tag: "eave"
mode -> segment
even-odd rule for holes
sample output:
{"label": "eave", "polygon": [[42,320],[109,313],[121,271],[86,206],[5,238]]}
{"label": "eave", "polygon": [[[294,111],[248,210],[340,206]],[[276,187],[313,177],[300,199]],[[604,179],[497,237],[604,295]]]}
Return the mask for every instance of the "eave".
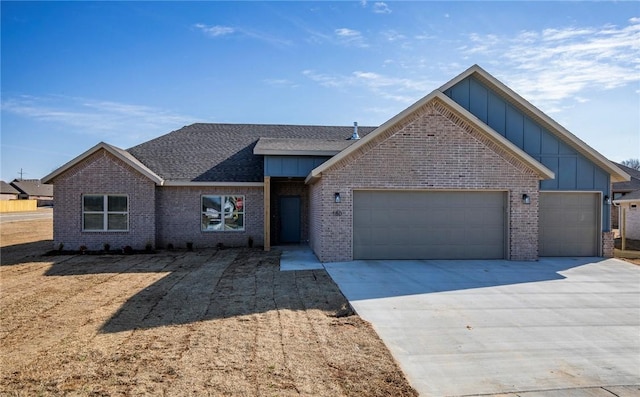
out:
{"label": "eave", "polygon": [[207,181],[189,181],[167,180],[161,185],[167,187],[263,187],[265,182],[229,182]]}

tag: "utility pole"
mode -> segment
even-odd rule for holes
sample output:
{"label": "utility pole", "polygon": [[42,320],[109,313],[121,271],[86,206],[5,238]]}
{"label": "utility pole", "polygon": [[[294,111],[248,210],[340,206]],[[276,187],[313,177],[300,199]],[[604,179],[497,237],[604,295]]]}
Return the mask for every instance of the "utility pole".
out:
{"label": "utility pole", "polygon": [[23,180],[23,176],[25,173],[21,167],[19,174],[20,176],[19,180],[21,181]]}

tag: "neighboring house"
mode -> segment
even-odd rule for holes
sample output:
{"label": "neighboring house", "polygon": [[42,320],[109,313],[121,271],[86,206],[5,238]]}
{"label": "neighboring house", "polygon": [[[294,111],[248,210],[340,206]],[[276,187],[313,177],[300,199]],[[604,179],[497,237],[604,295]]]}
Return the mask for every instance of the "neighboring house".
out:
{"label": "neighboring house", "polygon": [[[612,184],[612,196],[614,200],[620,199],[626,194],[640,189],[640,170],[637,170],[618,163],[613,163],[619,168],[630,175],[630,181],[616,182]],[[616,206],[612,206],[611,211],[611,218],[612,228],[617,229],[619,228],[619,219],[620,207]]]}
{"label": "neighboring house", "polygon": [[620,219],[625,221],[624,222],[620,222],[621,234],[624,227],[624,238],[631,239],[640,240],[640,190],[635,190],[635,191],[627,193],[618,199],[614,200],[614,204],[620,208]]}
{"label": "neighboring house", "polygon": [[53,193],[54,189],[52,185],[41,182],[41,180],[33,179],[16,179],[10,183],[12,186],[19,191],[18,198],[21,199],[30,199],[38,201],[38,206],[49,205],[53,205]]}
{"label": "neighboring house", "polygon": [[188,242],[197,247],[246,246],[250,240],[270,250],[271,244],[308,243],[321,261],[349,261],[355,259],[461,259],[502,258],[513,260],[534,260],[541,256],[611,256],[613,251],[609,203],[612,182],[627,181],[630,176],[478,66],[474,66],[378,127],[359,127],[357,137],[352,127],[207,124],[194,124],[126,150],[101,142],[43,179],[55,185],[54,243],[98,249],[105,243],[143,248],[146,244],[184,246]]}
{"label": "neighboring house", "polygon": [[0,200],[13,200],[18,198],[19,191],[9,184],[4,181],[0,181]]}

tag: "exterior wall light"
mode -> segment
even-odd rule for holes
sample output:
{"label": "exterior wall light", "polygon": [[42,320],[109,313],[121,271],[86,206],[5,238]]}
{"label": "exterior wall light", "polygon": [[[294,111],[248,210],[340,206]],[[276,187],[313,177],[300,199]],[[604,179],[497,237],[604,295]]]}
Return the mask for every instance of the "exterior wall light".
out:
{"label": "exterior wall light", "polygon": [[341,201],[340,193],[336,192],[335,194],[334,192],[334,197],[335,203],[340,203]]}
{"label": "exterior wall light", "polygon": [[522,203],[525,204],[529,204],[531,203],[531,199],[530,198],[527,194],[523,194],[522,197]]}
{"label": "exterior wall light", "polygon": [[612,202],[610,197],[607,195],[605,195],[603,200],[605,205],[611,205]]}

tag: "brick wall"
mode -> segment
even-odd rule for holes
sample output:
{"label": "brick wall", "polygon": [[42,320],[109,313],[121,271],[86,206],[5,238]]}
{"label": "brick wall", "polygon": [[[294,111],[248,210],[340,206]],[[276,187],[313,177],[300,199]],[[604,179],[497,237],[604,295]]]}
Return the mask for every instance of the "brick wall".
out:
{"label": "brick wall", "polygon": [[626,220],[625,227],[625,232],[626,238],[640,240],[640,203],[635,207],[630,207],[626,208],[625,213]]}
{"label": "brick wall", "polygon": [[309,247],[318,255],[324,245],[323,234],[321,233],[323,222],[322,216],[323,212],[323,204],[322,200],[323,184],[320,182],[309,186]]}
{"label": "brick wall", "polygon": [[[323,173],[322,177],[311,189],[311,245],[321,261],[326,262],[352,260],[353,221],[352,210],[352,193],[354,189],[424,189],[504,190],[508,192],[509,209],[508,244],[507,258],[513,260],[536,260],[538,251],[538,177],[536,173],[439,103],[431,102],[382,135],[364,145],[356,152]],[[526,192],[531,198],[531,205],[522,204],[522,195]],[[341,192],[341,203],[334,203],[334,192]]]}
{"label": "brick wall", "polygon": [[603,232],[602,235],[602,255],[603,257],[607,257],[609,258],[614,256],[614,232]]}
{"label": "brick wall", "polygon": [[[264,241],[263,202],[264,191],[262,187],[176,187],[164,186],[156,188],[157,242],[159,246],[164,247],[171,242],[175,248],[185,247],[187,242],[192,242],[195,248],[214,247],[221,243],[226,246],[247,246],[250,236],[253,240],[254,246],[262,246]],[[202,208],[201,195],[245,195],[245,231],[201,231]]]}
{"label": "brick wall", "polygon": [[[106,242],[114,249],[129,245],[136,249],[143,249],[147,243],[155,243],[155,184],[147,178],[104,150],[100,150],[73,167],[54,180],[54,196],[56,200],[54,212],[54,247],[56,248],[62,243],[65,249],[76,250],[83,245],[92,250],[100,250]],[[129,232],[82,232],[82,194],[127,194],[129,206]]]}

